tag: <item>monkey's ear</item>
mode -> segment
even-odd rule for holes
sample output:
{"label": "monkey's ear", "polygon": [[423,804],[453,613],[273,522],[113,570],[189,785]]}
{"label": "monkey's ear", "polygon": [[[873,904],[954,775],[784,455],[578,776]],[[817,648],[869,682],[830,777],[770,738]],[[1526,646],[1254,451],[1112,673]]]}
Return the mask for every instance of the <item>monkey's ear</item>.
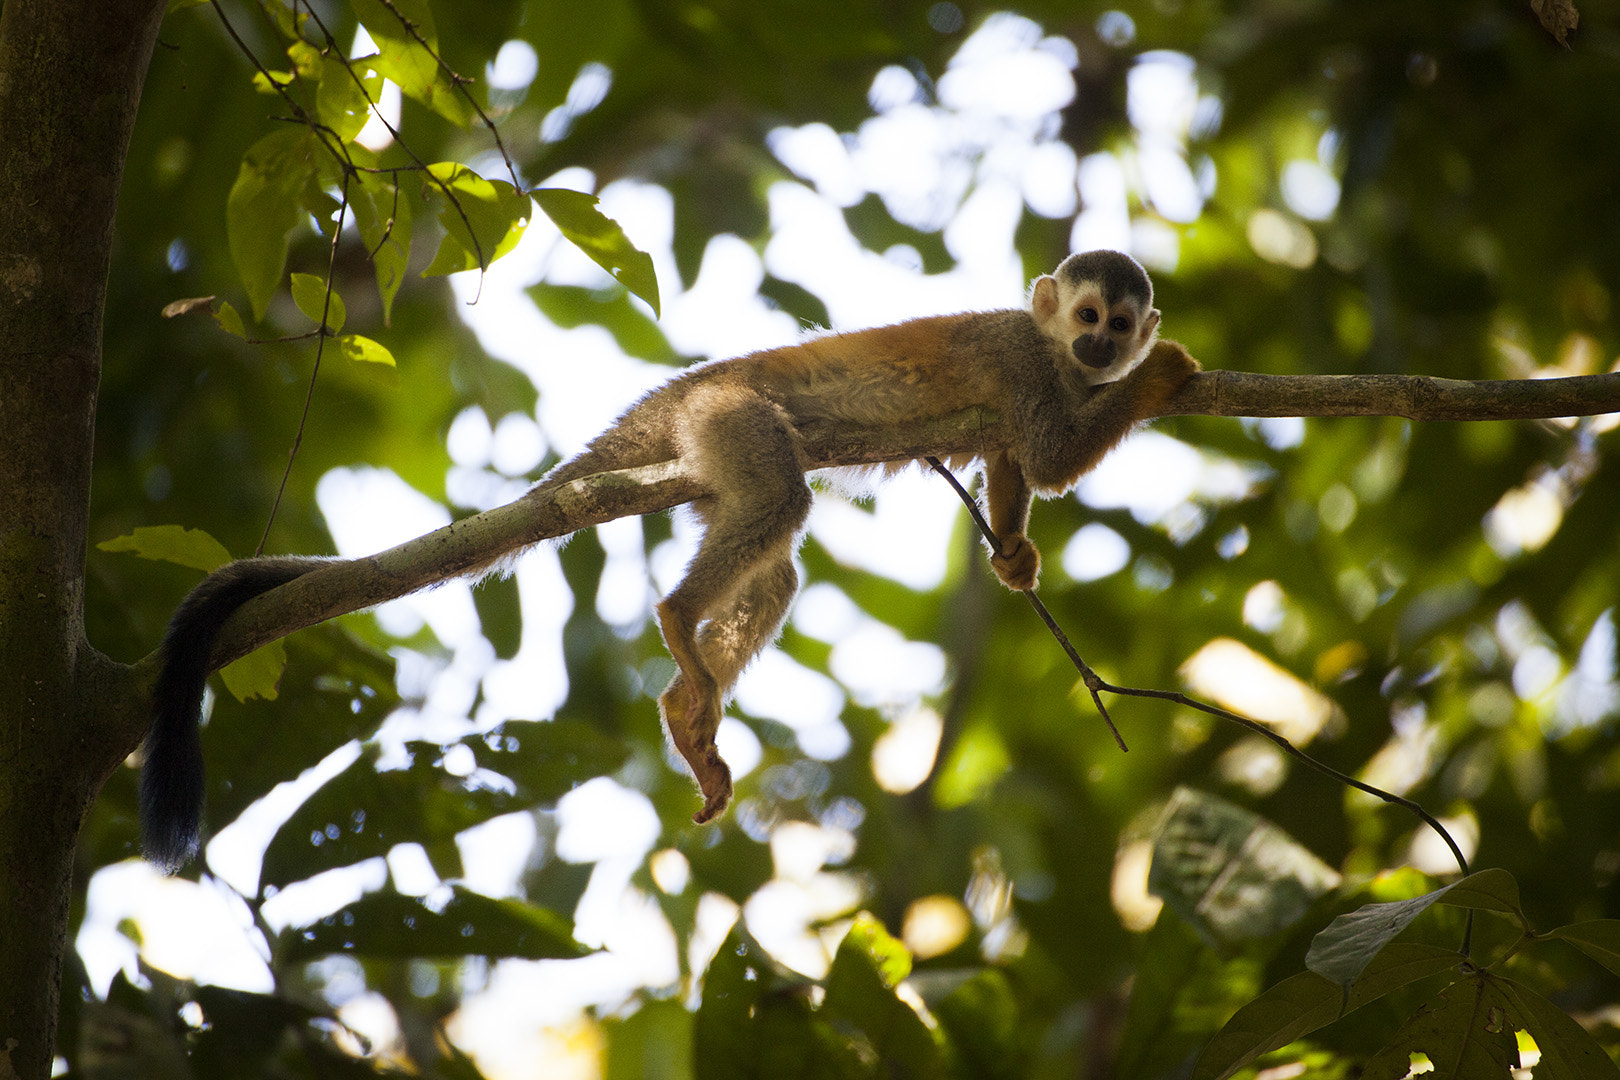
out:
{"label": "monkey's ear", "polygon": [[1144,333],[1153,331],[1157,326],[1161,317],[1161,311],[1155,308],[1150,310],[1149,314],[1145,320],[1142,329]]}
{"label": "monkey's ear", "polygon": [[1032,312],[1038,324],[1044,327],[1055,315],[1059,304],[1059,290],[1057,280],[1050,275],[1043,275],[1035,280],[1031,301]]}

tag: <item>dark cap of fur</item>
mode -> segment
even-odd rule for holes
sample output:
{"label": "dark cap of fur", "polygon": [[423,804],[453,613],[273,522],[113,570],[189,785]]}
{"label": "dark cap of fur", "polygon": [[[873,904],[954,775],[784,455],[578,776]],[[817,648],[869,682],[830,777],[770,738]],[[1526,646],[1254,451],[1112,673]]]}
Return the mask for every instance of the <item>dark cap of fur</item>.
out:
{"label": "dark cap of fur", "polygon": [[1063,284],[1072,285],[1082,282],[1094,282],[1098,284],[1106,302],[1111,305],[1129,299],[1138,301],[1143,310],[1151,309],[1153,301],[1153,290],[1150,278],[1141,265],[1128,255],[1113,250],[1099,250],[1070,255],[1054,270],[1054,276]]}

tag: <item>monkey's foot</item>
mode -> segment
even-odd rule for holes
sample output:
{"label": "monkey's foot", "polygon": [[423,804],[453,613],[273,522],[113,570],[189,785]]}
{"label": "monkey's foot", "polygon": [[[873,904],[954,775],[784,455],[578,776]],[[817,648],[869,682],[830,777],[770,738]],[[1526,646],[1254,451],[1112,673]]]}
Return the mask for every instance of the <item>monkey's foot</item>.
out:
{"label": "monkey's foot", "polygon": [[714,741],[720,718],[719,701],[705,700],[701,695],[689,694],[679,675],[659,699],[668,736],[692,772],[705,799],[703,807],[694,816],[695,823],[706,823],[724,812],[730,802],[733,788],[730,770],[720,755]]}
{"label": "monkey's foot", "polygon": [[712,741],[706,746],[689,750],[677,740],[677,746],[692,769],[704,798],[704,806],[692,817],[695,823],[704,824],[723,813],[729,804],[733,791],[731,773]]}
{"label": "monkey's foot", "polygon": [[1014,535],[1002,539],[1003,552],[991,555],[992,568],[1005,586],[1016,591],[1027,591],[1034,588],[1040,564],[1040,557],[1035,545],[1024,536]]}

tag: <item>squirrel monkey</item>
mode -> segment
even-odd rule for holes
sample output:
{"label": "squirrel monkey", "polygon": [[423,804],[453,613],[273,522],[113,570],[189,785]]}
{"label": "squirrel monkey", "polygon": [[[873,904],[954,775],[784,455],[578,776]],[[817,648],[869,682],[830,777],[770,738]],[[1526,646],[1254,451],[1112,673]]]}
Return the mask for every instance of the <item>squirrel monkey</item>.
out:
{"label": "squirrel monkey", "polygon": [[[1072,255],[1032,285],[1029,308],[929,317],[880,328],[812,337],[801,343],[698,366],[648,394],[577,456],[551,470],[526,497],[596,473],[679,460],[707,492],[692,504],[705,533],[683,579],[655,608],[664,639],[679,670],[658,700],[668,735],[696,777],[705,801],[694,820],[704,823],[723,811],[732,794],[730,771],[714,745],[724,700],[742,670],[778,633],[800,584],[792,561],[811,502],[800,431],[820,427],[878,427],[938,417],[976,405],[993,410],[1011,427],[1011,445],[985,454],[984,500],[1001,549],[990,553],[993,572],[1012,590],[1034,589],[1041,559],[1026,533],[1032,495],[1064,493],[1143,419],[1154,415],[1200,367],[1178,343],[1157,340],[1159,320],[1148,275],[1132,258],[1114,251]],[[238,560],[213,573],[180,604],[166,632],[141,783],[143,838],[148,858],[174,869],[190,859],[200,842],[203,778],[199,717],[215,636],[241,604],[322,564],[318,559],[274,557]]]}

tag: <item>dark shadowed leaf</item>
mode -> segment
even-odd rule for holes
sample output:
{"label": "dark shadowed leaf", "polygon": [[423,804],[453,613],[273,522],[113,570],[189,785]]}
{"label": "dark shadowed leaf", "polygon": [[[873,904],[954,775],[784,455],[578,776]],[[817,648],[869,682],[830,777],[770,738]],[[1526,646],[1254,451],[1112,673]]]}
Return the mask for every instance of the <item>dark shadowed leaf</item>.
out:
{"label": "dark shadowed leaf", "polygon": [[309,926],[286,929],[278,939],[275,958],[282,963],[296,963],[332,953],[369,957],[441,957],[484,956],[538,960],[579,957],[591,951],[574,940],[569,922],[552,911],[515,900],[493,898],[453,886],[448,898],[420,898],[389,892],[372,893]]}
{"label": "dark shadowed leaf", "polygon": [[1184,787],[1177,789],[1165,811],[1155,841],[1148,888],[1209,940],[1224,947],[1276,933],[1298,921],[1314,899],[1338,883],[1338,874],[1271,822],[1215,796]]}

